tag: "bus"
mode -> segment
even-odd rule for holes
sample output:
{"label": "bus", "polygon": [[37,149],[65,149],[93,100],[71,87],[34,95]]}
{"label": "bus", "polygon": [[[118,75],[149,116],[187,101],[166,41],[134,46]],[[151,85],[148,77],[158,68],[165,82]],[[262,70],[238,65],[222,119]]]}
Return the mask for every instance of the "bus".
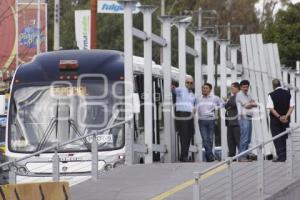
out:
{"label": "bus", "polygon": [[[17,69],[12,80],[10,91],[10,96],[8,108],[5,151],[8,158],[13,159],[19,158],[55,144],[64,142],[99,130],[124,120],[124,56],[122,52],[109,50],[64,50],[44,53],[35,56],[31,62],[20,65]],[[64,180],[70,181],[72,185],[87,179],[86,173],[91,173],[91,157],[90,152],[92,137],[65,146],[59,149],[60,163],[60,172]],[[125,137],[124,125],[104,132],[97,136],[99,165],[99,170],[107,170],[118,166],[125,162]],[[51,179],[52,169],[52,157],[54,152],[47,152],[18,163],[17,167],[17,183],[24,182],[37,182]],[[159,144],[163,129],[162,109],[163,83],[161,66],[153,64],[153,91],[155,95],[153,127],[154,125],[154,142]],[[134,89],[142,102],[143,90],[143,76],[144,58],[134,57]],[[141,113],[135,114],[134,133],[136,139],[143,135],[143,112],[141,108]],[[172,80],[178,80],[178,70],[172,68]],[[154,157],[159,160],[161,155],[156,153]]]}

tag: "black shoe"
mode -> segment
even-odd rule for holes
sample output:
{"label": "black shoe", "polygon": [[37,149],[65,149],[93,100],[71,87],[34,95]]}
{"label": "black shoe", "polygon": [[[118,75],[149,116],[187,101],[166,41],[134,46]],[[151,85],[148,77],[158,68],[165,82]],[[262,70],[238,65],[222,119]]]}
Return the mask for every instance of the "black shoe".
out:
{"label": "black shoe", "polygon": [[276,160],[272,160],[272,162],[285,162],[285,160],[283,159],[274,159]]}
{"label": "black shoe", "polygon": [[190,162],[190,160],[188,158],[184,157],[185,158],[180,158],[179,161],[182,162]]}
{"label": "black shoe", "polygon": [[247,158],[248,157],[242,157],[237,160],[240,162],[252,162],[252,160]]}
{"label": "black shoe", "polygon": [[209,158],[211,159],[207,159],[207,162],[214,162],[216,160],[213,158]]}
{"label": "black shoe", "polygon": [[257,160],[257,155],[251,153],[247,155],[247,158],[251,160]]}

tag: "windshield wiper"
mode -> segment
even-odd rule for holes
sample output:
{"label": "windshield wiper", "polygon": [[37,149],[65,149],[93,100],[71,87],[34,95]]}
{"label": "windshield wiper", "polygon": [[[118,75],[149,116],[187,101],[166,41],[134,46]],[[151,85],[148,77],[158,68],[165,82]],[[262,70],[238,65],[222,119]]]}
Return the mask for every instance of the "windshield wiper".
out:
{"label": "windshield wiper", "polygon": [[[76,122],[72,119],[67,120],[69,121],[70,127],[72,127],[74,130],[76,135],[79,137],[83,136],[83,134],[81,134],[77,127]],[[81,139],[83,140],[85,146],[89,149],[90,149],[90,144],[88,142],[86,138]]]}
{"label": "windshield wiper", "polygon": [[41,139],[41,140],[38,145],[36,150],[38,151],[42,149],[45,144],[48,140],[48,139],[50,136],[54,127],[57,126],[57,118],[55,117],[53,118],[52,118],[47,127]]}

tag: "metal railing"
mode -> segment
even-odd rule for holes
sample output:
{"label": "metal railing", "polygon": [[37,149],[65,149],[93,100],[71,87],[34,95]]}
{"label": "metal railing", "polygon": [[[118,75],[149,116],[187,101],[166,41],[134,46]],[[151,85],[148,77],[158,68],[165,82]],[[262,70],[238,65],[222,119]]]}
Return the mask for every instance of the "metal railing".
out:
{"label": "metal railing", "polygon": [[[229,200],[236,199],[257,199],[261,200],[266,198],[295,181],[297,177],[300,177],[300,124],[292,128],[289,128],[285,131],[267,141],[261,143],[235,156],[217,164],[201,172],[194,172],[194,178],[195,182],[193,186],[193,200],[218,199],[225,199]],[[278,138],[288,136],[286,149],[287,159],[285,162],[273,162],[267,159],[266,155],[264,153],[264,147]],[[255,150],[257,154],[257,161],[247,162],[236,162],[243,156],[247,155]]]}
{"label": "metal railing", "polygon": [[58,143],[49,147],[45,148],[41,150],[21,158],[16,159],[0,164],[0,168],[2,168],[8,166],[10,169],[10,183],[15,183],[16,181],[16,175],[17,169],[14,169],[17,163],[21,161],[23,161],[32,157],[37,156],[43,153],[47,153],[52,150],[54,151],[54,154],[52,158],[52,175],[53,181],[59,181],[60,177],[59,164],[60,166],[59,149],[62,147],[77,141],[85,139],[88,137],[93,136],[93,140],[91,144],[91,173],[88,174],[91,175],[93,181],[98,179],[98,144],[96,140],[96,136],[101,133],[109,130],[116,127],[129,123],[133,120],[132,119],[128,119],[119,123],[117,123],[111,126],[89,134],[79,137],[73,139],[62,143]]}

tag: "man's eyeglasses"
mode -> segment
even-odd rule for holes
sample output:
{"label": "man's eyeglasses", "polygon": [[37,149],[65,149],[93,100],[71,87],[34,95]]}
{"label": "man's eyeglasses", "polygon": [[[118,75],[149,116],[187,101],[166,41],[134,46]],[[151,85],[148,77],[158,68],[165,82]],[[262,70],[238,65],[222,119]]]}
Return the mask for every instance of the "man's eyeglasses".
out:
{"label": "man's eyeglasses", "polygon": [[187,80],[186,84],[193,84],[193,82],[188,82]]}

